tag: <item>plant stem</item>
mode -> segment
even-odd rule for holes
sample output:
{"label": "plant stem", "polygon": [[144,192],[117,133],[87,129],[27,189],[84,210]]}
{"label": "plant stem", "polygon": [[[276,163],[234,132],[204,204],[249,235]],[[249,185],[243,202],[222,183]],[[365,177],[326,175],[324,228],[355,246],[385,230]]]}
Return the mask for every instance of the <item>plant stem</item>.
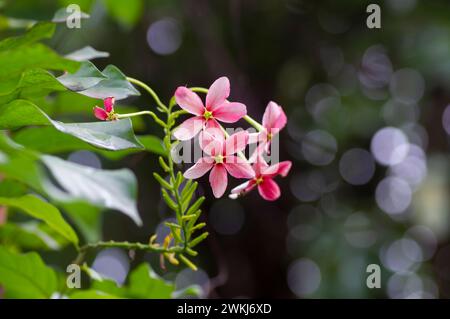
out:
{"label": "plant stem", "polygon": [[90,243],[80,247],[78,255],[73,263],[77,264],[81,264],[84,260],[85,256],[89,250],[93,250],[101,248],[121,248],[129,250],[138,250],[155,252],[159,253],[174,252],[180,252],[184,251],[183,247],[176,246],[169,248],[160,247],[160,246],[144,244],[140,243],[120,242],[112,241],[101,241],[94,243]]}
{"label": "plant stem", "polygon": [[[170,100],[169,107],[163,104],[155,92],[146,84],[134,78],[127,77],[128,81],[139,86],[148,92],[153,98],[158,106],[158,110],[166,114],[167,118],[166,123],[162,120],[153,112],[149,110],[123,114],[116,114],[117,118],[128,118],[143,115],[150,115],[155,121],[159,125],[164,128],[165,137],[164,138],[164,145],[167,151],[165,156],[169,164],[161,164],[162,159],[159,161],[163,168],[170,175],[170,185],[162,186],[170,190],[175,199],[176,205],[173,209],[175,211],[178,223],[183,232],[184,242],[180,243],[179,235],[174,246],[170,247],[170,240],[166,244],[167,236],[163,246],[156,244],[152,244],[152,241],[148,244],[124,242],[104,241],[86,244],[78,249],[78,254],[73,263],[81,265],[88,251],[101,248],[121,248],[129,250],[139,250],[159,253],[164,255],[169,254],[177,254],[182,261],[191,268],[197,270],[196,266],[182,254],[186,252],[194,257],[197,253],[189,247],[189,241],[187,231],[187,224],[183,218],[183,213],[189,207],[184,207],[182,198],[179,188],[182,180],[175,174],[174,163],[172,158],[171,151],[174,145],[171,141],[172,127],[174,126],[176,117],[187,111],[181,110],[171,112],[176,103],[174,97]],[[207,90],[202,88],[192,88],[198,91],[207,92]],[[207,233],[200,235],[202,240],[207,237]],[[191,197],[187,198],[190,202]],[[175,234],[173,238],[177,237]]]}
{"label": "plant stem", "polygon": [[117,113],[117,118],[121,119],[122,118],[128,118],[136,116],[145,115],[150,115],[156,123],[163,127],[163,128],[165,127],[165,123],[159,119],[157,115],[154,112],[150,111],[142,111],[138,112],[121,114]]}
{"label": "plant stem", "polygon": [[130,77],[126,77],[128,81],[141,87],[149,93],[153,98],[157,104],[160,108],[167,112],[167,107],[163,104],[154,90],[144,83],[136,79]]}
{"label": "plant stem", "polygon": [[[177,206],[176,214],[179,225],[182,227],[184,239],[184,250],[188,247],[187,237],[185,224],[182,218],[183,211],[182,206],[182,200],[179,191],[179,187],[173,187],[173,193],[174,193]],[[169,168],[169,172],[172,183],[175,186],[176,177],[174,171],[174,165],[172,157],[171,152],[172,145],[170,144],[167,151],[167,157]],[[172,107],[167,108],[167,120],[165,132],[166,133],[166,137],[169,141],[172,133],[171,128],[171,118],[172,112],[171,114]]]}
{"label": "plant stem", "polygon": [[208,89],[200,87],[190,87],[189,89],[194,92],[204,93],[206,94],[208,93]]}
{"label": "plant stem", "polygon": [[260,132],[264,131],[264,127],[256,121],[249,116],[247,115],[246,115],[242,118],[246,121]]}
{"label": "plant stem", "polygon": [[[157,104],[167,115],[167,122],[165,123],[158,118],[155,113],[149,111],[145,111],[133,113],[119,115],[119,117],[126,117],[147,114],[151,115],[158,124],[162,126],[165,130],[166,139],[170,140],[171,135],[172,133],[171,128],[173,124],[171,124],[171,120],[173,104],[168,107],[164,104],[163,104],[155,92],[149,86],[142,82],[136,79],[130,77],[126,77],[128,81],[141,87],[147,91],[153,98]],[[188,246],[185,225],[182,219],[182,200],[179,191],[178,187],[173,187],[172,192],[174,194],[177,206],[176,214],[178,222],[183,230],[185,240],[184,247],[181,252],[185,250]],[[171,152],[172,144],[169,142],[167,149],[167,158],[169,166],[169,173],[173,186],[175,186],[176,176],[175,177],[173,158],[172,160]],[[179,111],[181,115],[184,112]]]}

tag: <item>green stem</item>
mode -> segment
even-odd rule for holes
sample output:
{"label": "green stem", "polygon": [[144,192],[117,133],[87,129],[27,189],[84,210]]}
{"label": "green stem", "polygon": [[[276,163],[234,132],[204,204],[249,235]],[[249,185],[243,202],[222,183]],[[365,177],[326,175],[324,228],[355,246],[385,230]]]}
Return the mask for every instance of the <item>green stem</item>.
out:
{"label": "green stem", "polygon": [[158,118],[158,117],[154,112],[150,111],[139,111],[141,112],[128,113],[122,114],[116,113],[117,117],[117,118],[121,119],[122,118],[128,118],[143,115],[149,115],[153,118],[155,122],[164,128],[166,124]]}
{"label": "green stem", "polygon": [[208,93],[208,89],[200,87],[190,87],[189,89],[194,92],[204,93],[206,94]]}
{"label": "green stem", "polygon": [[[184,239],[184,248],[185,250],[188,246],[186,228],[182,218],[183,213],[182,208],[182,200],[179,191],[179,187],[173,187],[173,193],[174,193],[177,206],[176,214],[178,223],[182,227]],[[173,160],[171,155],[171,151],[172,145],[170,144],[167,151],[167,157],[169,168],[169,172],[172,183],[175,186],[176,177],[174,171],[174,165]],[[172,107],[170,107],[167,111],[166,136],[169,140],[172,133],[171,128],[171,115],[172,115],[171,111]]]}
{"label": "green stem", "polygon": [[264,127],[256,121],[249,116],[247,115],[246,115],[243,117],[245,121],[246,121],[260,132],[264,131]]}
{"label": "green stem", "polygon": [[184,251],[183,247],[175,246],[176,247],[165,248],[160,246],[144,244],[140,243],[120,242],[112,241],[100,241],[95,243],[90,243],[80,247],[79,252],[77,257],[73,263],[78,264],[82,263],[88,251],[103,248],[121,248],[129,250],[134,250],[149,251],[153,252],[162,253],[182,252]]}
{"label": "green stem", "polygon": [[[179,258],[187,265],[196,271],[196,266],[181,254],[185,252],[194,256],[198,254],[189,247],[189,240],[187,234],[186,223],[183,217],[184,210],[181,196],[179,188],[179,183],[175,174],[174,163],[171,154],[171,150],[174,144],[169,141],[172,133],[172,128],[175,123],[175,118],[186,112],[182,110],[171,112],[176,103],[174,97],[170,100],[169,107],[162,103],[157,94],[146,84],[134,78],[127,77],[128,81],[139,86],[148,92],[153,98],[158,106],[158,110],[167,114],[167,122],[162,121],[153,111],[141,111],[132,113],[120,114],[116,114],[117,118],[128,118],[143,115],[149,115],[160,125],[164,128],[165,137],[164,144],[167,149],[166,157],[168,162],[168,171],[171,181],[171,187],[169,187],[176,202],[176,214],[178,222],[183,231],[184,237],[184,243],[181,245],[177,245],[170,247],[166,247],[158,245],[126,242],[104,241],[86,244],[78,249],[78,255],[73,263],[82,264],[88,251],[103,248],[121,248],[129,250],[137,250],[153,252],[164,254],[167,253],[173,253],[178,254]],[[194,91],[207,93],[207,89],[201,88],[190,88]],[[207,238],[204,233],[202,239]]]}
{"label": "green stem", "polygon": [[130,82],[139,86],[148,92],[153,98],[159,107],[163,110],[167,112],[167,107],[161,101],[158,96],[153,89],[152,90],[149,86],[142,82],[136,79],[129,77],[127,77],[127,80]]}
{"label": "green stem", "polygon": [[[155,92],[149,86],[142,82],[136,79],[130,77],[126,77],[128,81],[141,87],[147,91],[153,98],[157,104],[167,115],[167,122],[165,123],[158,118],[155,113],[149,111],[145,111],[133,113],[125,114],[118,115],[119,119],[121,117],[137,116],[140,115],[147,114],[153,117],[156,122],[165,128],[165,132],[166,138],[170,139],[172,133],[171,129],[172,113],[172,109],[174,105],[169,104],[169,108],[164,104],[163,104]],[[179,192],[178,188],[173,187],[172,191],[175,197],[177,209],[176,213],[178,222],[183,229],[185,239],[184,248],[182,248],[181,252],[185,250],[188,246],[185,226],[182,219],[182,201]],[[174,166],[173,161],[171,155],[171,149],[172,145],[170,144],[167,150],[167,158],[169,166],[169,174],[172,181],[172,185],[174,185],[176,178],[174,171]],[[183,114],[184,109],[183,111],[178,111],[179,114]]]}

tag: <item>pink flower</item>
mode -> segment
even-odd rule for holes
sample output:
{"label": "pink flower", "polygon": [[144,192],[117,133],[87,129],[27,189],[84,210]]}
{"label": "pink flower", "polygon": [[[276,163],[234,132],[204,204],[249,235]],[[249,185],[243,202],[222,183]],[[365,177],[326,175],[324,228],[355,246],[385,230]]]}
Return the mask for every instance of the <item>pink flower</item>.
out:
{"label": "pink flower", "polygon": [[273,179],[275,176],[280,175],[286,177],[292,165],[291,161],[285,161],[269,166],[260,155],[258,161],[253,164],[253,167],[255,174],[254,178],[238,186],[232,190],[229,197],[234,199],[249,192],[257,187],[260,195],[266,200],[273,201],[279,198],[281,194],[280,188]]}
{"label": "pink flower", "polygon": [[227,185],[227,172],[232,176],[236,178],[253,178],[255,174],[251,166],[244,160],[234,155],[234,154],[243,150],[246,146],[248,142],[248,132],[244,131],[239,132],[232,135],[226,139],[224,139],[223,133],[213,129],[207,129],[200,134],[200,146],[206,156],[201,158],[190,168],[184,173],[184,177],[190,179],[195,179],[202,176],[211,170],[209,177],[209,181],[214,195],[217,198],[221,197],[225,192]]}
{"label": "pink flower", "polygon": [[101,107],[96,106],[93,108],[94,114],[96,118],[103,121],[107,121],[116,120],[117,116],[114,112],[114,104],[115,100],[114,97],[109,97],[104,99],[104,108],[99,108]]}
{"label": "pink flower", "polygon": [[246,106],[241,103],[226,101],[230,93],[230,84],[227,77],[221,77],[214,82],[210,87],[206,97],[206,102],[205,106],[198,95],[186,87],[178,87],[175,93],[175,98],[178,105],[183,109],[195,116],[184,121],[174,132],[174,136],[180,140],[188,140],[194,137],[203,128],[219,127],[217,120],[227,123],[234,123],[246,115]]}
{"label": "pink flower", "polygon": [[287,118],[281,106],[272,101],[270,101],[267,106],[263,115],[262,124],[264,129],[262,132],[256,133],[250,135],[250,143],[259,143],[258,152],[259,154],[263,150],[268,153],[270,153],[270,144],[273,137],[278,134],[281,129],[283,129],[287,122]]}

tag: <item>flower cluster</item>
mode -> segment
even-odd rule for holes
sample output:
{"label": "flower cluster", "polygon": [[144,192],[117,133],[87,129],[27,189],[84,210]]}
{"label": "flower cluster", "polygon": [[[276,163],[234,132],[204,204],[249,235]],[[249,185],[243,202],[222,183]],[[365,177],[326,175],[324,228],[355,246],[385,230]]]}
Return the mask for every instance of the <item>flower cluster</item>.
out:
{"label": "flower cluster", "polygon": [[[230,83],[227,77],[221,77],[214,82],[207,91],[205,102],[192,90],[183,86],[177,88],[174,95],[176,103],[185,111],[193,116],[184,121],[174,130],[173,135],[177,140],[186,141],[199,135],[199,142],[204,155],[190,168],[183,174],[186,179],[197,179],[209,172],[209,180],[213,193],[216,198],[222,197],[226,190],[228,182],[228,174],[239,179],[247,179],[246,182],[231,190],[229,197],[233,199],[243,195],[256,188],[261,196],[266,200],[272,201],[280,198],[280,190],[273,178],[279,175],[285,178],[291,167],[291,161],[285,161],[271,165],[267,164],[264,158],[264,154],[270,154],[272,139],[286,126],[287,118],[281,106],[272,101],[268,103],[264,113],[261,124],[248,117],[246,106],[238,102],[230,102],[228,98],[230,94]],[[104,99],[104,108],[94,106],[94,114],[99,120],[110,121],[127,116],[138,115],[144,112],[132,114],[119,114],[114,111],[114,97]],[[258,133],[251,133],[247,131],[241,131],[230,136],[226,132],[220,123],[235,123],[244,118],[257,129]],[[256,149],[248,160],[242,152],[246,149],[247,145],[257,143]]]}
{"label": "flower cluster", "polygon": [[[180,107],[194,116],[184,121],[174,132],[175,138],[185,141],[193,138],[199,133],[199,142],[204,155],[190,168],[183,174],[186,179],[197,179],[210,171],[209,180],[214,195],[217,199],[225,193],[228,182],[228,174],[239,179],[249,179],[244,183],[231,191],[230,198],[236,198],[247,193],[256,187],[261,195],[265,200],[273,201],[280,197],[280,189],[273,179],[278,175],[285,177],[291,168],[291,161],[285,161],[269,166],[264,159],[264,153],[269,154],[272,139],[287,124],[287,118],[282,108],[274,102],[269,102],[263,116],[262,125],[252,120],[259,132],[253,133],[242,131],[229,136],[219,122],[228,123],[234,123],[247,115],[245,104],[227,101],[230,94],[230,84],[228,78],[222,76],[212,84],[207,93],[205,105],[196,93],[185,87],[178,87],[175,93],[175,100]],[[259,143],[248,161],[242,153],[250,143]]]}
{"label": "flower cluster", "polygon": [[[273,102],[269,102],[265,110],[261,124],[247,115],[247,109],[244,104],[228,100],[230,93],[230,83],[227,77],[221,77],[212,84],[209,89],[178,87],[168,105],[165,105],[151,88],[141,81],[131,78],[127,78],[131,83],[141,86],[151,95],[158,106],[157,110],[167,116],[165,121],[151,110],[144,110],[132,113],[120,114],[114,110],[114,97],[105,98],[103,108],[95,106],[93,110],[96,118],[102,121],[112,121],[144,115],[149,115],[164,131],[162,142],[165,152],[159,158],[159,164],[168,177],[164,178],[156,172],[152,174],[161,186],[161,195],[166,204],[175,213],[176,221],[164,223],[170,229],[170,233],[165,237],[163,243],[156,243],[157,235],[152,235],[148,245],[126,243],[127,247],[132,247],[159,252],[162,269],[166,260],[175,265],[180,261],[195,271],[197,267],[186,255],[195,256],[199,253],[193,248],[208,237],[209,232],[204,231],[199,235],[195,234],[207,225],[198,221],[202,211],[200,208],[206,197],[201,196],[192,201],[198,185],[194,180],[203,176],[209,172],[209,180],[213,194],[218,199],[226,193],[228,182],[228,175],[238,179],[246,179],[244,183],[231,190],[229,197],[234,199],[256,189],[264,200],[273,201],[279,198],[281,194],[280,189],[274,180],[277,175],[284,177],[290,172],[291,161],[276,162],[269,165],[265,160],[270,154],[273,160],[274,155],[271,149],[274,145],[274,137],[287,125],[287,118],[281,106]],[[197,136],[202,155],[195,164],[183,173],[175,170],[175,154],[180,141],[189,141]],[[230,136],[221,123],[234,123],[243,119],[256,129],[257,133],[241,129]],[[176,127],[176,119],[181,115],[187,113],[192,115]],[[205,103],[195,92],[207,93]],[[177,104],[182,110],[173,110]],[[249,159],[245,154],[248,146]]]}

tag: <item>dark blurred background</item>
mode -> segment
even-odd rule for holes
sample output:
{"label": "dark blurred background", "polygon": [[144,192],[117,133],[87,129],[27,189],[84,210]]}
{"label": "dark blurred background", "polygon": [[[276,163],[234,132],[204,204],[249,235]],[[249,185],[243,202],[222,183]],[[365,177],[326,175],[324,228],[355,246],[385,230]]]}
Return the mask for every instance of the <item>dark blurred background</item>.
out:
{"label": "dark blurred background", "polygon": [[[219,76],[229,76],[231,83],[231,99],[245,103],[251,116],[259,121],[267,104],[272,99],[284,107],[289,121],[280,138],[280,160],[292,160],[293,168],[287,178],[277,180],[282,188],[282,197],[274,203],[263,201],[256,192],[236,201],[227,199],[213,200],[206,178],[202,180],[202,192],[208,196],[203,217],[211,235],[200,250],[199,271],[170,267],[165,271],[158,269],[158,256],[136,256],[133,262],[123,251],[103,251],[94,262],[94,266],[109,273],[120,282],[132,264],[147,258],[165,278],[175,279],[179,288],[193,282],[202,285],[207,297],[344,298],[450,298],[449,190],[450,78],[450,3],[446,1],[392,0],[387,1],[217,0],[128,0],[0,1],[3,14],[19,18],[47,19],[60,7],[77,2],[91,17],[79,30],[59,29],[51,44],[58,52],[67,53],[88,45],[111,54],[109,58],[94,61],[99,68],[112,64],[153,87],[164,101],[168,101],[177,86],[184,85],[208,87]],[[146,225],[139,229],[126,216],[104,213],[103,239],[147,241],[150,233],[163,231],[160,223],[171,216],[160,198],[158,185],[150,173],[159,169],[156,156],[149,154],[132,155],[120,162],[112,162],[86,153],[79,155],[99,161],[104,168],[130,167],[139,179],[139,209]],[[366,25],[368,3],[378,3],[381,8],[381,29],[369,29]],[[370,263],[381,266],[381,289],[368,289],[366,268]],[[126,100],[122,103],[143,108],[153,107],[151,99],[144,94],[138,98]],[[136,131],[160,134],[149,118]],[[86,120],[93,120],[90,112],[92,105],[86,105]]]}

